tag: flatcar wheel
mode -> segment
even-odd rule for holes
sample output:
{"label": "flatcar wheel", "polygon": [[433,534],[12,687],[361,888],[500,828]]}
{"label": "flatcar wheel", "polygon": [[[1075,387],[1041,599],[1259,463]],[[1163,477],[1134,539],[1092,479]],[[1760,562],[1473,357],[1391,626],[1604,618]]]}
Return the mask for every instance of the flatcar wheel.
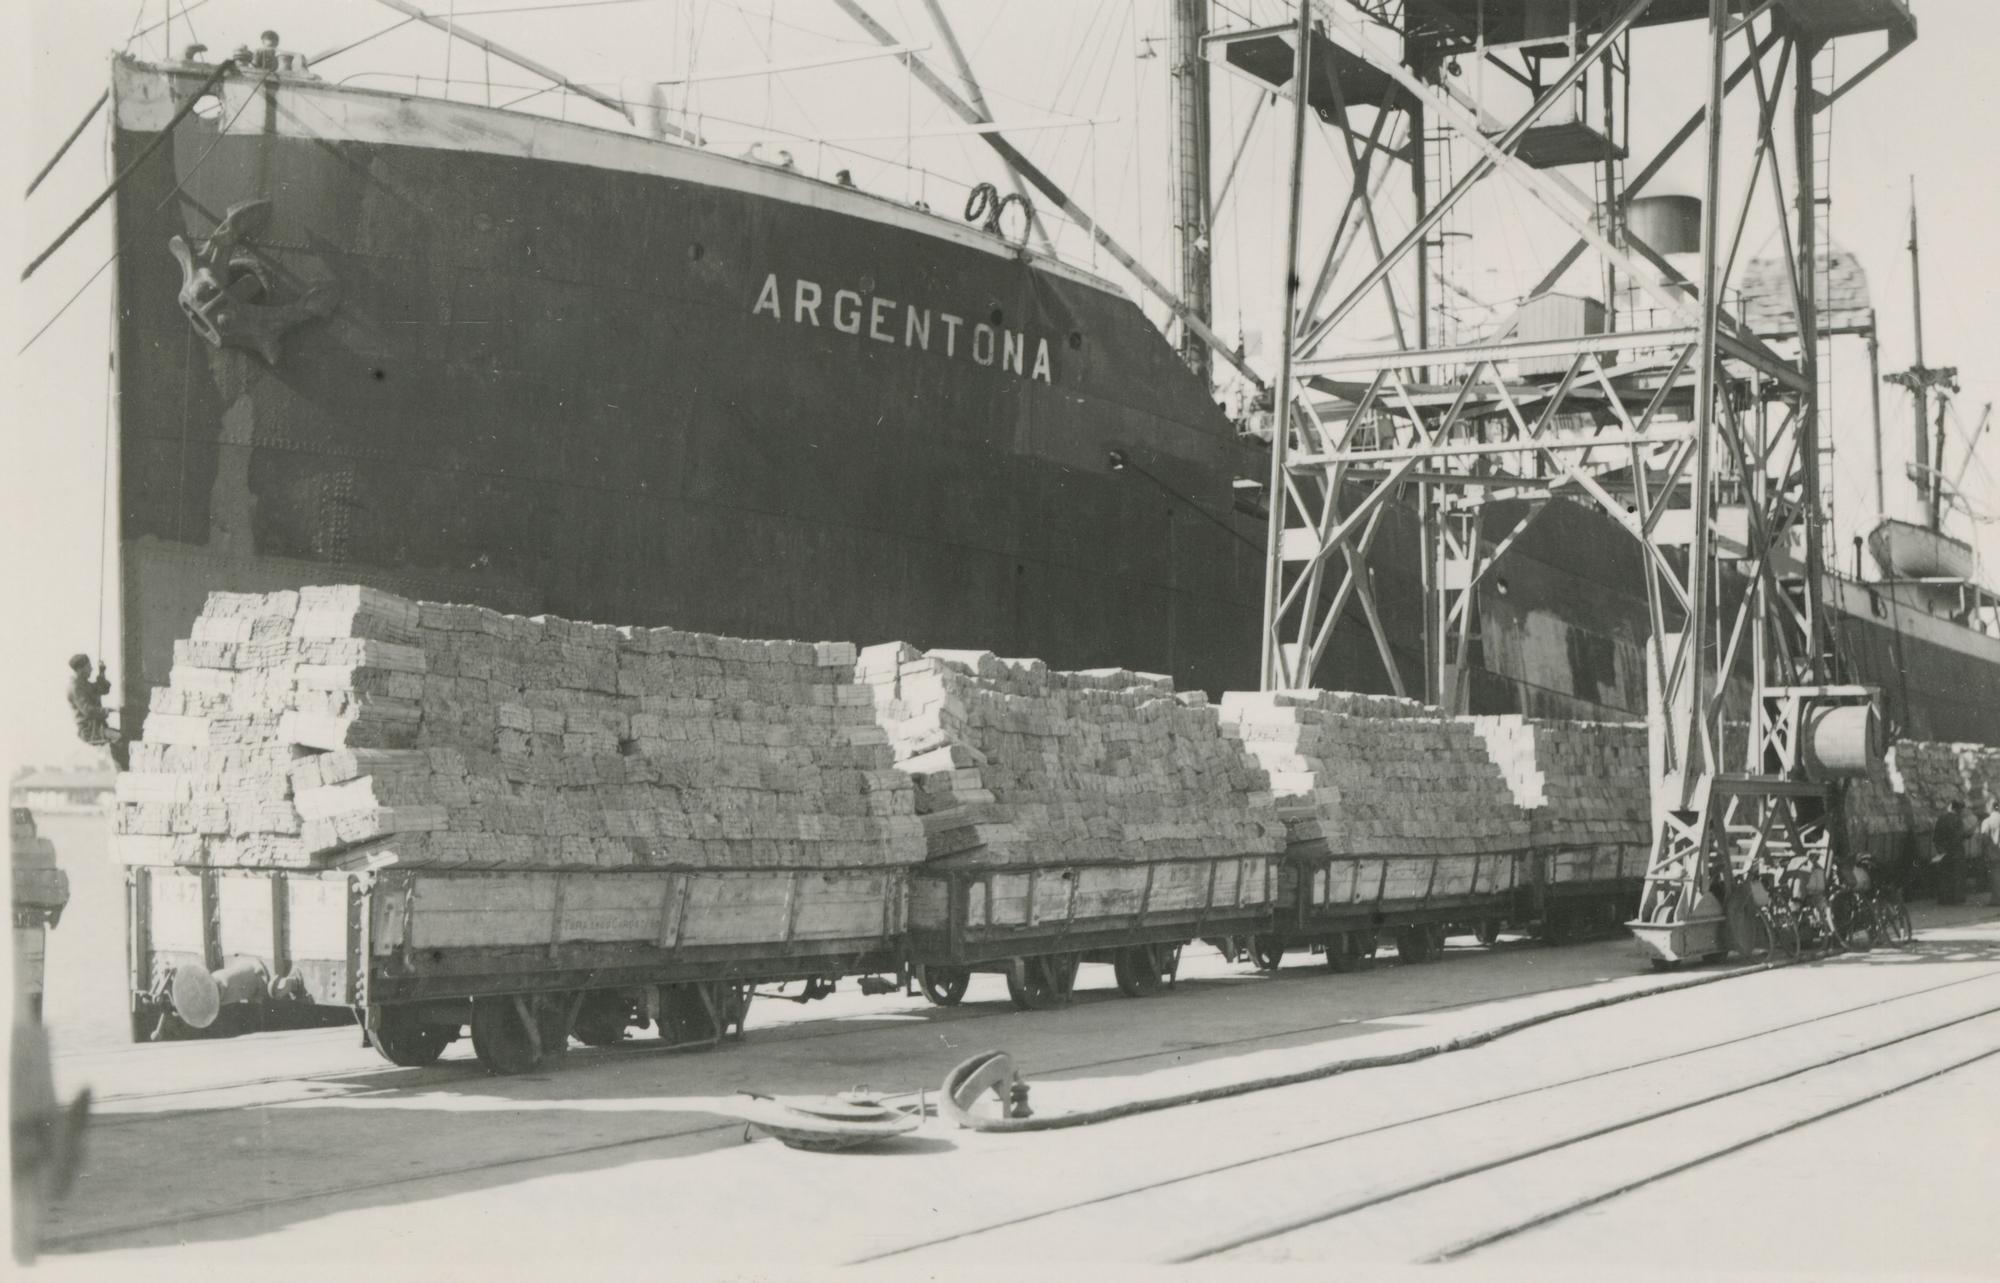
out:
{"label": "flatcar wheel", "polygon": [[459,1035],[458,1026],[418,1023],[403,1009],[391,1007],[383,1009],[378,1028],[364,1028],[370,1045],[389,1062],[400,1067],[421,1067],[433,1064]]}
{"label": "flatcar wheel", "polygon": [[1361,970],[1372,958],[1376,946],[1371,932],[1350,931],[1338,933],[1327,942],[1325,957],[1328,968],[1335,973],[1347,974]]}
{"label": "flatcar wheel", "polygon": [[1070,999],[1078,961],[1072,954],[1013,958],[1007,974],[1009,996],[1018,1009],[1026,1011],[1046,1010],[1063,1005]]}
{"label": "flatcar wheel", "polygon": [[1539,933],[1542,940],[1550,946],[1562,946],[1571,943],[1575,936],[1572,916],[1567,906],[1550,906],[1545,912]]}
{"label": "flatcar wheel", "polygon": [[1130,997],[1142,997],[1156,994],[1168,985],[1177,971],[1180,949],[1179,945],[1141,945],[1119,950],[1114,959],[1114,974],[1120,991]]}
{"label": "flatcar wheel", "polygon": [[937,1006],[950,1007],[960,1005],[969,985],[970,972],[964,968],[929,966],[920,969],[919,978],[922,991],[930,1003]]}
{"label": "flatcar wheel", "polygon": [[659,1009],[658,1030],[660,1038],[672,1046],[707,1047],[718,1041],[722,1032],[715,1021],[696,984],[662,985],[659,990]]}
{"label": "flatcar wheel", "polygon": [[592,1047],[616,1046],[624,1042],[628,1021],[628,1005],[618,991],[600,990],[587,995],[576,1017],[573,1032],[579,1042]]}
{"label": "flatcar wheel", "polygon": [[1396,945],[1399,961],[1408,964],[1420,964],[1434,961],[1439,951],[1439,941],[1435,928],[1428,924],[1414,924],[1398,928],[1396,932]]}
{"label": "flatcar wheel", "polygon": [[532,1072],[541,1063],[543,1056],[530,1032],[519,1008],[526,1005],[525,1000],[518,1004],[515,997],[503,995],[475,998],[471,1026],[473,1047],[480,1063],[489,1073],[497,1075],[516,1075]]}
{"label": "flatcar wheel", "polygon": [[1491,947],[1497,943],[1500,933],[1501,925],[1497,919],[1482,919],[1475,926],[1475,937],[1481,946]]}
{"label": "flatcar wheel", "polygon": [[717,986],[716,1008],[722,1019],[722,1034],[727,1037],[733,1029],[737,1038],[742,1038],[747,1022],[747,1015],[754,993],[754,986],[750,984],[738,984],[724,983]]}
{"label": "flatcar wheel", "polygon": [[1274,972],[1280,968],[1285,951],[1285,945],[1275,937],[1261,935],[1253,937],[1250,943],[1250,957],[1259,971]]}
{"label": "flatcar wheel", "polygon": [[577,1007],[576,999],[578,995],[571,993],[557,993],[523,1001],[538,1024],[543,1068],[551,1068],[551,1062],[567,1056],[572,1028],[572,1013]]}

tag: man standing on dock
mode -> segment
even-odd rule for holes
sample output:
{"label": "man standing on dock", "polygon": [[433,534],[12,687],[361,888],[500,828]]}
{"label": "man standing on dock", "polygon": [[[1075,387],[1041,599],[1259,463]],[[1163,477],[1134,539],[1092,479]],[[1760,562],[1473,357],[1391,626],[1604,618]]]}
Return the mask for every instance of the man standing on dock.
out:
{"label": "man standing on dock", "polygon": [[1935,871],[1935,899],[1940,906],[1955,906],[1964,904],[1964,865],[1968,834],[1963,800],[1954,800],[1939,817],[1933,828],[1933,867]]}
{"label": "man standing on dock", "polygon": [[1972,872],[1975,884],[1983,878],[1988,894],[1989,907],[2000,907],[2000,807],[1989,795],[1981,802],[1978,821],[1972,842],[1973,868]]}

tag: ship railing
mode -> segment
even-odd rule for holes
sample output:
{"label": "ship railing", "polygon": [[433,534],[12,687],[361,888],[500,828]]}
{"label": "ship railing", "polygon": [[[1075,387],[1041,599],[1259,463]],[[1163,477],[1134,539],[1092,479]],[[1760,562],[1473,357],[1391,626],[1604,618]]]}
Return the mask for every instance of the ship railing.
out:
{"label": "ship railing", "polygon": [[[790,170],[826,183],[850,187],[957,222],[974,190],[987,179],[966,179],[837,140],[717,113],[676,111],[677,130],[700,140],[694,144],[670,140],[641,126],[629,131],[674,146],[690,145]],[[595,107],[572,87],[485,79],[477,82],[411,72],[370,70],[351,73],[332,83],[338,86],[384,80],[398,88],[407,83],[410,94],[548,117],[567,123],[574,100]],[[1090,230],[1059,209],[1037,201],[1034,215],[1046,232],[1057,262],[1099,275],[1107,265]],[[579,82],[577,88],[598,91],[641,114],[658,108],[657,102],[619,97],[625,86],[611,82]],[[715,125],[750,131],[750,137],[710,138],[705,131]],[[1091,128],[1112,122],[1103,118],[1055,121],[1053,126]],[[1023,241],[1027,228],[1009,226],[1002,232],[1012,241]],[[875,172],[860,176],[853,174],[856,159],[875,165]],[[450,93],[451,89],[482,91],[483,98],[471,100]]]}
{"label": "ship railing", "polygon": [[1868,587],[1908,587],[1917,589],[1927,599],[1938,602],[1950,617],[1988,634],[2000,633],[2000,593],[1973,579],[1951,576],[1909,576],[1887,578],[1871,581]]}

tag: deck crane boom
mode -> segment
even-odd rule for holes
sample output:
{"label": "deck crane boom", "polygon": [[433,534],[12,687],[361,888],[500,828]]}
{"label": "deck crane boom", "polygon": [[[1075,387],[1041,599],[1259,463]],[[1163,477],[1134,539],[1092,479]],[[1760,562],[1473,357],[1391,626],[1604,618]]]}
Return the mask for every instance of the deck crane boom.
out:
{"label": "deck crane boom", "polygon": [[[1831,875],[1843,781],[1864,774],[1883,749],[1873,691],[1846,678],[1820,598],[1824,532],[1816,256],[1827,201],[1817,176],[1826,110],[1916,37],[1905,0],[1434,0],[1422,5],[1301,1],[1295,24],[1221,31],[1204,41],[1212,62],[1304,103],[1294,127],[1334,129],[1349,155],[1386,113],[1407,116],[1409,184],[1389,187],[1408,233],[1350,273],[1319,309],[1284,318],[1297,340],[1278,392],[1288,425],[1275,478],[1264,657],[1268,686],[1312,686],[1323,674],[1335,625],[1352,600],[1372,615],[1366,563],[1387,505],[1414,496],[1421,520],[1426,605],[1424,695],[1453,711],[1467,711],[1463,672],[1478,635],[1479,593],[1527,525],[1556,497],[1600,506],[1635,539],[1651,624],[1646,650],[1655,834],[1635,934],[1657,963],[1770,948],[1759,905],[1783,878]],[[1468,195],[1502,182],[1577,241],[1535,284],[1516,315],[1480,328],[1448,314]],[[1703,33],[1701,75],[1678,61],[1671,90],[1691,94],[1690,116],[1630,182],[1633,43],[1670,29]],[[1797,335],[1774,348],[1727,306],[1753,211],[1771,224],[1784,253]],[[1634,227],[1632,200],[1689,141],[1701,149],[1705,181],[1680,228]],[[1342,346],[1343,324],[1379,334],[1374,295],[1417,299],[1415,329],[1393,349]],[[1374,200],[1365,168],[1353,165],[1330,210],[1306,209],[1307,241],[1331,234],[1330,259],[1351,234],[1343,205]],[[1848,38],[1885,47],[1843,82],[1832,79],[1829,45]],[[1751,165],[1724,162],[1745,121],[1755,130]],[[1398,660],[1376,628],[1383,664],[1400,687]]]}

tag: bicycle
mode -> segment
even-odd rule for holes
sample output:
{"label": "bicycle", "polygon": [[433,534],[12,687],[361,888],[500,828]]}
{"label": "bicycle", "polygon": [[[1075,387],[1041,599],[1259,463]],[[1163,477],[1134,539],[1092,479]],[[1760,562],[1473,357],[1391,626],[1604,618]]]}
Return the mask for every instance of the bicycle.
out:
{"label": "bicycle", "polygon": [[1865,864],[1855,864],[1846,871],[1845,883],[1831,898],[1832,920],[1837,936],[1847,948],[1858,950],[1876,947],[1902,948],[1912,942],[1914,934],[1908,913],[1899,890],[1883,885]]}
{"label": "bicycle", "polygon": [[1843,941],[1836,929],[1824,873],[1814,865],[1812,856],[1799,856],[1761,872],[1757,882],[1766,893],[1760,908],[1769,925],[1772,952],[1790,961],[1810,952],[1840,947]]}
{"label": "bicycle", "polygon": [[1904,948],[1914,942],[1914,930],[1900,891],[1876,892],[1871,905],[1874,939],[1893,948]]}

